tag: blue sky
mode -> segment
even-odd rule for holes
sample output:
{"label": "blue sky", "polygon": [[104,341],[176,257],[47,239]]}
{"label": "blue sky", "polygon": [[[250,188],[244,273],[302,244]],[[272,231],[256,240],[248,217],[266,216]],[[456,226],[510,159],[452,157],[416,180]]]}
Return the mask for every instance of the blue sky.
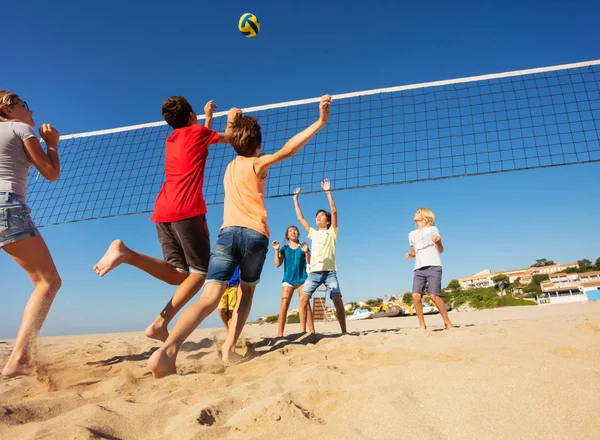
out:
{"label": "blue sky", "polygon": [[[209,99],[215,99],[221,109],[249,106],[398,85],[590,60],[600,58],[597,2],[509,2],[494,6],[481,2],[430,2],[418,4],[383,1],[367,5],[362,2],[219,2],[106,2],[89,4],[65,1],[55,5],[34,1],[22,6],[12,3],[3,6],[3,17],[11,17],[11,44],[6,45],[0,87],[18,92],[34,109],[36,122],[52,122],[63,134],[74,133],[160,120],[160,104],[167,95],[184,94],[198,109]],[[444,282],[488,268],[498,270],[527,266],[542,257],[564,262],[600,256],[598,222],[600,207],[597,198],[599,164],[591,164],[333,193],[341,216],[338,261],[340,285],[347,301],[410,291],[413,263],[402,261],[415,208],[425,205],[435,210],[444,244]],[[112,239],[119,238],[138,251],[160,256],[160,249],[148,214],[42,228],[64,282],[42,334],[63,334],[142,330],[158,313],[174,290],[131,268],[123,266],[101,280],[90,270]],[[5,254],[0,254],[3,306],[0,315],[0,337],[14,337],[31,288],[28,279]],[[278,311],[282,271],[272,264],[273,252],[269,253],[250,319]],[[296,223],[291,197],[267,201],[272,238],[280,239],[287,225]],[[259,37],[247,40],[235,29],[240,14],[253,11],[262,23]],[[324,194],[307,195],[300,201],[307,216],[327,204]],[[220,225],[222,206],[209,206],[208,220],[214,242]],[[217,326],[221,323],[214,314],[202,326]]]}

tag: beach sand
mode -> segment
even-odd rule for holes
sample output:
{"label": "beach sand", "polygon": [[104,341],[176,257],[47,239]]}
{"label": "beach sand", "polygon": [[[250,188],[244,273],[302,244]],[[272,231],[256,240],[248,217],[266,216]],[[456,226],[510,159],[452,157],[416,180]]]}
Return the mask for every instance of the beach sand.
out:
{"label": "beach sand", "polygon": [[[450,318],[459,328],[444,332],[440,315],[426,316],[429,330],[420,331],[416,317],[397,317],[348,322],[349,335],[340,336],[337,322],[317,323],[318,337],[300,335],[298,325],[286,325],[287,339],[277,339],[275,325],[247,325],[237,351],[248,356],[245,362],[227,368],[220,362],[218,350],[225,334],[223,329],[201,329],[194,332],[179,354],[178,375],[155,381],[146,368],[147,359],[159,344],[144,337],[142,333],[130,333],[40,338],[37,356],[41,363],[35,376],[0,380],[0,439],[296,439],[311,438],[334,439],[458,439],[491,438],[514,439],[596,439],[600,434],[600,301],[595,303],[507,308],[472,312],[450,312]],[[0,367],[7,361],[13,341],[0,341]]]}

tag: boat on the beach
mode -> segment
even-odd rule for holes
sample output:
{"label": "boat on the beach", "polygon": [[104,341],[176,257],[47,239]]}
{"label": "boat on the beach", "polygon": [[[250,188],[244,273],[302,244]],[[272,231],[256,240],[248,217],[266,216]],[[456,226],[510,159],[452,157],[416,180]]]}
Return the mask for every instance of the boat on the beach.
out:
{"label": "boat on the beach", "polygon": [[371,318],[373,314],[374,313],[368,310],[364,310],[359,308],[356,309],[355,309],[353,314],[346,319],[351,320],[361,320]]}

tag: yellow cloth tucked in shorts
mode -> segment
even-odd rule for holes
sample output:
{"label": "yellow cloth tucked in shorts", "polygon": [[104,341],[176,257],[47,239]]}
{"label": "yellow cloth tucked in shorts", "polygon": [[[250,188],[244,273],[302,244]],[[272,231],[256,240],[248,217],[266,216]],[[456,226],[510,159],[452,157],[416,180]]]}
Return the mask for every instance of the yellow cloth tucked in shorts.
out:
{"label": "yellow cloth tucked in shorts", "polygon": [[237,300],[237,295],[238,285],[234,286],[228,287],[225,291],[222,297],[218,306],[218,309],[234,310]]}

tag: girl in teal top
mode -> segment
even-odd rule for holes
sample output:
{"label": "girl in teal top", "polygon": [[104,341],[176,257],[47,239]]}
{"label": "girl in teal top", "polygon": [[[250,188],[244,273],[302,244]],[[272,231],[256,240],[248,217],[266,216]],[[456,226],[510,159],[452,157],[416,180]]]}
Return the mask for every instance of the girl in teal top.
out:
{"label": "girl in teal top", "polygon": [[[272,245],[276,252],[274,258],[275,266],[279,267],[284,263],[284,274],[282,286],[282,294],[278,324],[278,336],[283,336],[284,329],[286,322],[290,302],[295,290],[298,290],[299,297],[302,293],[302,288],[307,276],[306,266],[310,263],[310,251],[306,242],[299,243],[299,229],[295,226],[291,226],[286,229],[284,246],[280,247],[279,241],[274,241]],[[309,302],[305,308],[299,310],[301,331],[306,333],[306,328],[307,322],[310,333],[315,333],[312,311]]]}

